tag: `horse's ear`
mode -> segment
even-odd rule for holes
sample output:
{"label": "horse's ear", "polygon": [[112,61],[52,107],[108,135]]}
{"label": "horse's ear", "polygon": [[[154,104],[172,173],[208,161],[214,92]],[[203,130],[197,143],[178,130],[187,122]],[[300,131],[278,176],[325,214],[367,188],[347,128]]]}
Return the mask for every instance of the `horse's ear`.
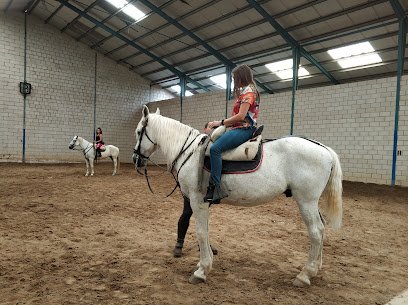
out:
{"label": "horse's ear", "polygon": [[160,115],[160,109],[158,108],[157,107],[156,114]]}
{"label": "horse's ear", "polygon": [[146,118],[149,114],[149,110],[147,106],[145,105],[143,105],[143,109],[142,114],[143,112],[143,117],[145,117]]}

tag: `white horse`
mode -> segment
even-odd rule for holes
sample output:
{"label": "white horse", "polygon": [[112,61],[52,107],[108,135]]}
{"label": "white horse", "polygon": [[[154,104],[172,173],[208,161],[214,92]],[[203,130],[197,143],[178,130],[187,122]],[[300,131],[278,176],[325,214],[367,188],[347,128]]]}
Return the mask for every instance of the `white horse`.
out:
{"label": "white horse", "polygon": [[[87,170],[85,176],[94,176],[94,168],[95,150],[94,145],[81,137],[77,136],[74,136],[69,145],[69,149],[74,149],[74,147],[79,146],[83,153],[85,158]],[[114,165],[114,169],[112,175],[116,175],[118,173],[120,164],[119,159],[119,148],[115,146],[111,145],[105,145],[105,151],[101,151],[101,158],[105,158],[110,157],[113,161]],[[89,166],[91,170],[89,174],[89,172]]]}
{"label": "white horse", "polygon": [[[222,175],[221,186],[229,196],[221,201],[230,205],[244,206],[254,206],[271,202],[273,198],[287,190],[291,190],[308,230],[311,243],[308,260],[301,272],[297,275],[293,283],[296,286],[307,286],[322,266],[322,258],[324,227],[325,222],[319,212],[318,200],[325,190],[327,200],[325,214],[326,219],[333,228],[340,228],[342,220],[342,172],[338,156],[332,149],[319,143],[296,137],[288,137],[263,143],[263,162],[257,171],[246,174],[235,174]],[[200,142],[205,135],[194,129],[175,120],[161,116],[159,110],[154,113],[149,113],[148,107],[144,106],[143,115],[136,129],[136,144],[134,154],[134,163],[141,158],[145,161],[159,148],[167,159],[169,167],[177,173],[182,193],[189,198],[196,221],[196,232],[200,249],[200,260],[195,271],[191,276],[189,282],[195,284],[206,281],[212,267],[213,256],[210,246],[208,234],[209,203],[203,201],[204,193],[209,180],[209,173],[202,173],[201,150]],[[183,152],[189,143],[192,144]]]}

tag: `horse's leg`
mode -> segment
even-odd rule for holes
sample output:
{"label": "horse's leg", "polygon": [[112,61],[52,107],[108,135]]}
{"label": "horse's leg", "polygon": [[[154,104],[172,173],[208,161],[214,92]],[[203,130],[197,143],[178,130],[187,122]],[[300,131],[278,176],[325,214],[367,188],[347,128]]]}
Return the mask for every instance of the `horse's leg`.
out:
{"label": "horse's leg", "polygon": [[89,160],[91,171],[91,176],[94,176],[94,160],[93,158],[89,158]]}
{"label": "horse's leg", "polygon": [[194,217],[196,218],[196,233],[200,249],[200,261],[197,266],[199,268],[190,276],[189,282],[193,284],[198,284],[206,281],[208,275],[211,270],[212,266],[213,254],[211,250],[209,241],[208,232],[209,208],[209,203],[205,202],[206,203],[202,202],[202,196],[199,192],[196,196],[190,196],[190,202]]}
{"label": "horse's leg", "polygon": [[318,201],[316,200],[311,202],[305,202],[299,201],[298,205],[304,221],[307,227],[309,233],[309,237],[311,242],[311,246],[309,252],[308,262],[302,270],[297,276],[293,283],[296,286],[300,287],[310,285],[310,281],[312,277],[316,276],[318,272],[321,267],[322,261],[323,240],[324,230],[324,226],[318,211]]}
{"label": "horse's leg", "polygon": [[86,168],[87,170],[85,176],[88,176],[89,174],[89,161],[86,157],[85,159],[86,163]]}
{"label": "horse's leg", "polygon": [[117,169],[117,157],[113,157],[112,159],[113,159],[114,166],[114,170],[112,175],[114,175],[112,176],[116,175]]}

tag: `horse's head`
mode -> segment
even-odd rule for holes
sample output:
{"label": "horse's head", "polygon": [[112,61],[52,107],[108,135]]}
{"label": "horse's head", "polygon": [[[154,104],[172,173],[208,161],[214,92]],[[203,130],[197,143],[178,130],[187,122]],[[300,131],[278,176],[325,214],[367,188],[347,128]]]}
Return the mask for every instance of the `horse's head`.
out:
{"label": "horse's head", "polygon": [[[142,117],[137,127],[135,132],[136,140],[136,144],[134,149],[133,160],[134,164],[138,167],[142,167],[149,158],[157,149],[157,144],[155,140],[154,135],[151,128],[149,128],[149,111],[148,107],[144,105],[142,113]],[[158,108],[155,114],[160,114],[160,110]]]}
{"label": "horse's head", "polygon": [[79,145],[78,136],[74,136],[69,145],[69,149],[73,149],[75,146]]}

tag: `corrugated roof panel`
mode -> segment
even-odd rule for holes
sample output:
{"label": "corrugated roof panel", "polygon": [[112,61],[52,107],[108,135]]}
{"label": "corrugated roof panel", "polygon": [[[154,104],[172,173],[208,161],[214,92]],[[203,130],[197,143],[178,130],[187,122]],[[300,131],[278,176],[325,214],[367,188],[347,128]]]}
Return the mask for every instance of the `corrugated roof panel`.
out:
{"label": "corrugated roof panel", "polygon": [[206,66],[212,64],[219,64],[220,62],[219,60],[212,56],[206,58],[193,61],[186,63],[180,66],[178,66],[178,69],[182,71],[186,71],[194,69],[201,66]]}
{"label": "corrugated roof panel", "polygon": [[297,21],[296,24],[302,23],[319,18],[321,16],[313,6],[302,10],[290,15],[289,17],[293,16],[295,17]]}
{"label": "corrugated roof panel", "polygon": [[[394,14],[394,9],[393,11],[392,7],[389,2],[385,2],[387,3],[384,3],[373,6],[373,9],[377,16],[378,17],[386,16],[389,15]],[[401,4],[404,1],[400,1]]]}
{"label": "corrugated roof panel", "polygon": [[[337,0],[329,0],[315,6],[314,7],[317,12],[320,16],[325,16],[342,10],[342,7]],[[353,0],[354,4],[355,5],[361,2],[367,2],[365,1]]]}
{"label": "corrugated roof panel", "polygon": [[[182,0],[178,1],[177,1],[166,7],[163,11],[168,15],[174,19],[189,12],[194,9],[202,5],[206,1],[202,0],[186,0],[180,1]],[[154,5],[159,6],[158,2],[157,1]],[[162,4],[162,2],[159,3]]]}
{"label": "corrugated roof panel", "polygon": [[372,8],[368,8],[364,10],[361,10],[347,14],[350,19],[352,20],[352,24],[356,24],[369,21],[375,19],[379,18],[378,17],[374,9]]}

